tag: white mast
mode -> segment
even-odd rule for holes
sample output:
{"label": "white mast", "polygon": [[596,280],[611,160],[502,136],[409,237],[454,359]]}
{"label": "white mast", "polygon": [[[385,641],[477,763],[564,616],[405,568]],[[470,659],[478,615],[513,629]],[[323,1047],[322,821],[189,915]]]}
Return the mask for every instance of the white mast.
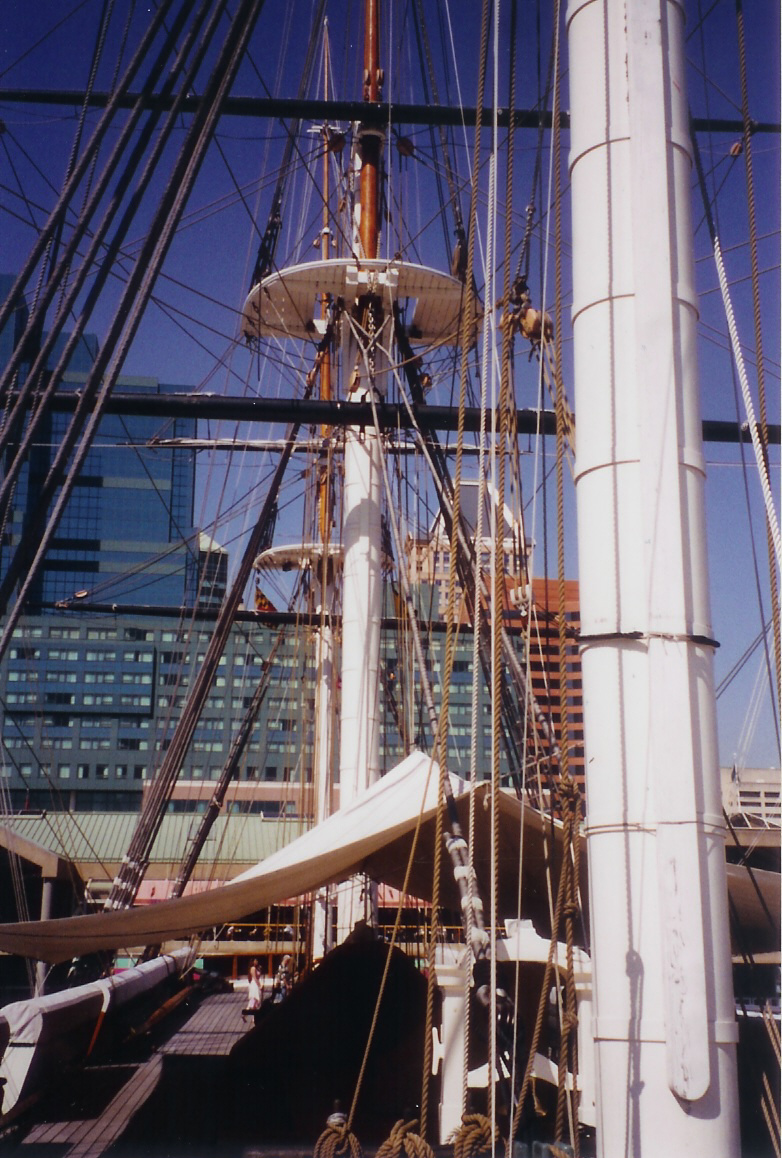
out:
{"label": "white mast", "polygon": [[689,195],[691,152],[684,79],[683,8],[666,0],[571,0],[568,12],[570,74],[574,274],[573,329],[579,435],[577,484],[592,944],[594,975],[598,1153],[607,1157],[739,1154],[734,1015],[716,729],[703,505],[704,478],[695,351],[697,308],[694,289]]}
{"label": "white mast", "polygon": [[[380,628],[382,605],[381,540],[381,446],[375,430],[348,427],[345,434],[342,534],[343,538],[342,643],[339,764],[341,809],[379,778],[379,694]],[[383,325],[381,292],[374,273],[367,278],[360,269],[362,259],[377,259],[378,245],[380,176],[383,130],[362,124],[358,128],[360,202],[356,244],[360,260],[355,289],[356,322],[365,332],[357,342],[354,330],[343,327],[346,336],[343,372],[347,381],[347,401],[366,401],[372,392],[379,396],[380,353],[372,341]],[[376,0],[364,0],[364,99],[375,103],[381,99],[382,75],[379,65],[379,6]],[[376,924],[376,900],[362,894],[360,881],[352,881],[339,897],[338,939],[342,941],[360,919],[367,919]]]}

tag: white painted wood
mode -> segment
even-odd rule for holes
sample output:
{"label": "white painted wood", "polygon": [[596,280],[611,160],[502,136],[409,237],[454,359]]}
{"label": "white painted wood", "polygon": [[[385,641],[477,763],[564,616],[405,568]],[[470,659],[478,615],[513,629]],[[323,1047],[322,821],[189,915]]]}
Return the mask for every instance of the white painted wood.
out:
{"label": "white painted wood", "polygon": [[464,287],[461,281],[439,271],[403,261],[390,262],[386,259],[364,259],[359,265],[354,258],[335,258],[324,261],[304,263],[273,273],[251,291],[243,307],[242,332],[247,339],[271,334],[317,340],[325,326],[319,316],[318,296],[326,293],[351,305],[356,292],[366,292],[365,284],[369,277],[374,278],[387,306],[395,299],[402,304],[409,301],[408,336],[413,343],[429,345],[456,345],[460,338],[460,318]]}
{"label": "white painted wood", "polygon": [[703,470],[695,345],[696,316],[689,203],[690,151],[685,88],[682,7],[667,0],[571,0],[568,11],[574,270],[573,330],[579,441],[576,468],[592,938],[599,1155],[738,1155],[735,1037],[716,739],[703,506]]}

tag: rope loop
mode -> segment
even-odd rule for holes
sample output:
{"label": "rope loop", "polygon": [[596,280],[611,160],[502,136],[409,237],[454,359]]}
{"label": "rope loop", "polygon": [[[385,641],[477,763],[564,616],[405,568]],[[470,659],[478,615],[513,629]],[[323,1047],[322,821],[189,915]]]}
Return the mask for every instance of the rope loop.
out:
{"label": "rope loop", "polygon": [[313,1158],[363,1158],[363,1151],[357,1138],[348,1128],[345,1122],[337,1124],[329,1124],[317,1140],[313,1153]]}
{"label": "rope loop", "polygon": [[572,1033],[578,1027],[578,1018],[577,1013],[569,1011],[563,1011],[562,1016],[562,1036]]}
{"label": "rope loop", "polygon": [[407,1158],[434,1158],[434,1153],[430,1145],[418,1134],[413,1132],[414,1128],[418,1126],[418,1119],[413,1119],[407,1122],[400,1118],[393,1127],[388,1138],[378,1149],[376,1158],[401,1158],[403,1149]]}
{"label": "rope loop", "polygon": [[576,781],[569,776],[566,779],[563,775],[559,781],[557,787],[558,794],[563,802],[569,802],[575,799],[579,794],[579,789]]}
{"label": "rope loop", "polygon": [[476,1155],[491,1150],[499,1140],[499,1129],[495,1127],[493,1133],[490,1119],[483,1114],[463,1114],[462,1125],[456,1133],[454,1139],[454,1158],[472,1158]]}

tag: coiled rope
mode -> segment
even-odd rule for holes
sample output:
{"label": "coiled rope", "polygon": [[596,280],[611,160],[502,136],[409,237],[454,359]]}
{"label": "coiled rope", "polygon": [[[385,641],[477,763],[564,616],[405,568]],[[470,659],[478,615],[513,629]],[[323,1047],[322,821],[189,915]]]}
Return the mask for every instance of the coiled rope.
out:
{"label": "coiled rope", "polygon": [[492,1128],[489,1118],[481,1114],[474,1113],[462,1115],[462,1125],[456,1133],[453,1141],[454,1149],[454,1158],[469,1158],[487,1151],[493,1151],[494,1147],[499,1140],[500,1135],[497,1127]]}
{"label": "coiled rope", "polygon": [[413,1119],[407,1122],[403,1119],[399,1119],[392,1128],[389,1137],[377,1150],[376,1158],[401,1158],[402,1152],[409,1158],[434,1158],[434,1153],[430,1145],[419,1134],[414,1132],[414,1128],[418,1126],[418,1119]]}
{"label": "coiled rope", "polygon": [[363,1150],[358,1140],[348,1127],[345,1120],[329,1121],[326,1128],[319,1137],[316,1142],[313,1153],[313,1158],[342,1158],[347,1155],[351,1158],[363,1158]]}

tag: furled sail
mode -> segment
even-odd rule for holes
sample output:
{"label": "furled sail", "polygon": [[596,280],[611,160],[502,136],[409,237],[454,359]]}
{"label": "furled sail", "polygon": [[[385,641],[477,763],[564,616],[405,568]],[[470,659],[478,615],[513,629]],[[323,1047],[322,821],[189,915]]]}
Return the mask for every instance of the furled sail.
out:
{"label": "furled sail", "polygon": [[[438,765],[427,755],[417,750],[347,807],[224,886],[199,894],[133,909],[51,920],[0,925],[0,950],[55,963],[94,951],[134,947],[186,937],[216,925],[234,922],[255,911],[365,871],[371,878],[401,889],[416,828],[421,826],[408,888],[412,895],[430,900],[439,773]],[[524,824],[522,914],[531,918],[542,935],[548,933],[548,909],[544,868],[548,855],[556,872],[561,854],[558,826],[508,793],[501,793],[499,911],[504,917],[517,915],[519,832]],[[780,882],[777,874],[756,870],[751,880],[743,867],[727,866],[732,911],[740,925],[741,944],[757,952],[776,952],[779,943]],[[490,870],[489,810],[482,808],[490,786],[482,785],[476,792],[477,815],[488,819],[476,827],[475,871],[480,882]],[[465,781],[450,776],[461,820],[466,824],[470,797]],[[444,905],[457,909],[459,900],[449,873],[442,873]],[[586,878],[585,856],[581,868]]]}

